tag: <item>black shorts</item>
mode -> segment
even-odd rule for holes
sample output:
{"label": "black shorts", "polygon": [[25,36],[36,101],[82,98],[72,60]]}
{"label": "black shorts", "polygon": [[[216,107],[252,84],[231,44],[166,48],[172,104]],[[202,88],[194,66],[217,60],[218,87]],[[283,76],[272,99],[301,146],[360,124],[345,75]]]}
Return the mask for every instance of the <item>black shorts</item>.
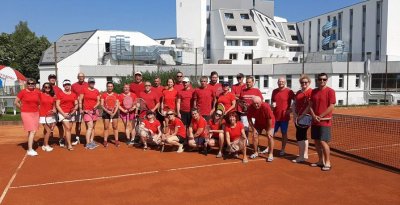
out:
{"label": "black shorts", "polygon": [[179,138],[179,143],[182,144],[185,142],[185,138],[181,137],[183,136],[177,135],[178,140]]}
{"label": "black shorts", "polygon": [[296,128],[296,140],[298,141],[302,141],[307,140],[307,135],[308,127],[305,128],[299,127],[296,125],[295,124]]}
{"label": "black shorts", "polygon": [[329,126],[311,126],[311,138],[315,140],[318,140],[328,142],[331,140],[331,127]]}
{"label": "black shorts", "polygon": [[184,112],[182,111],[180,112],[181,116],[181,120],[186,127],[188,128],[190,126],[191,120],[192,116],[191,118],[191,113],[189,112]]}
{"label": "black shorts", "polygon": [[[103,111],[102,116],[103,119],[111,119],[111,116],[107,113],[108,112]],[[117,113],[112,117],[112,119],[117,119],[119,115],[119,112],[115,112]]]}

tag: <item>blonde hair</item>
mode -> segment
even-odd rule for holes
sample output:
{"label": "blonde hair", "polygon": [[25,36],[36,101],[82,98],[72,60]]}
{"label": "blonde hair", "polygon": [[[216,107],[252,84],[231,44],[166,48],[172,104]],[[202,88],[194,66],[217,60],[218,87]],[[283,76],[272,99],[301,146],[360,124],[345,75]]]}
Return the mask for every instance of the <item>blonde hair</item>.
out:
{"label": "blonde hair", "polygon": [[303,79],[307,79],[308,82],[311,83],[311,80],[308,75],[303,74],[303,75],[300,76],[299,80],[300,84]]}

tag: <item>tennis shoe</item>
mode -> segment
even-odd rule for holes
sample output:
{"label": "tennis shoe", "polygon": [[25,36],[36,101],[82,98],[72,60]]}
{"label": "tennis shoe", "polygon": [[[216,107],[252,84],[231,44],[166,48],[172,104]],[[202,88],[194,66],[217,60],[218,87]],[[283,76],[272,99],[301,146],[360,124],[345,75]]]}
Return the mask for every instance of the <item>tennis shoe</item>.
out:
{"label": "tennis shoe", "polygon": [[44,146],[41,147],[43,151],[50,152],[54,149],[48,145],[46,146],[42,145]]}
{"label": "tennis shoe", "polygon": [[80,138],[78,137],[76,137],[76,141],[72,142],[71,145],[75,146],[79,144],[80,144]]}
{"label": "tennis shoe", "polygon": [[27,153],[28,156],[37,156],[38,154],[35,150],[31,149],[32,150],[28,150]]}
{"label": "tennis shoe", "polygon": [[222,158],[222,156],[223,156],[221,152],[219,152],[216,157],[217,158]]}
{"label": "tennis shoe", "polygon": [[267,160],[267,162],[271,162],[275,159],[272,157],[268,157]]}
{"label": "tennis shoe", "polygon": [[59,146],[61,147],[65,147],[65,143],[64,139],[60,139],[59,142]]}
{"label": "tennis shoe", "polygon": [[179,147],[177,151],[177,153],[182,153],[184,151],[182,143],[180,146],[179,144]]}
{"label": "tennis shoe", "polygon": [[249,157],[252,159],[254,159],[258,157],[258,153],[254,153]]}
{"label": "tennis shoe", "polygon": [[268,153],[269,149],[269,147],[266,148],[262,151],[259,153],[264,154]]}

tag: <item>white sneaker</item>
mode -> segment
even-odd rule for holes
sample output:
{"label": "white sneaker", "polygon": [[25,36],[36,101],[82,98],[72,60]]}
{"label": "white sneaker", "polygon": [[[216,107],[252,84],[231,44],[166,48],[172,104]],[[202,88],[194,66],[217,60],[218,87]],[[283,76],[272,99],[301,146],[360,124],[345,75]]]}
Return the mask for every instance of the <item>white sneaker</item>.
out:
{"label": "white sneaker", "polygon": [[35,150],[31,149],[32,150],[28,150],[27,153],[28,156],[37,156],[38,154]]}
{"label": "white sneaker", "polygon": [[80,144],[80,138],[78,137],[76,137],[76,141],[72,142],[71,145],[75,146],[79,144]]}
{"label": "white sneaker", "polygon": [[182,153],[184,151],[183,146],[184,145],[180,145],[177,151],[177,153]]}
{"label": "white sneaker", "polygon": [[48,145],[46,146],[43,145],[42,148],[43,151],[50,152],[54,149]]}
{"label": "white sneaker", "polygon": [[266,148],[262,151],[259,153],[264,154],[268,153],[269,149],[269,147]]}

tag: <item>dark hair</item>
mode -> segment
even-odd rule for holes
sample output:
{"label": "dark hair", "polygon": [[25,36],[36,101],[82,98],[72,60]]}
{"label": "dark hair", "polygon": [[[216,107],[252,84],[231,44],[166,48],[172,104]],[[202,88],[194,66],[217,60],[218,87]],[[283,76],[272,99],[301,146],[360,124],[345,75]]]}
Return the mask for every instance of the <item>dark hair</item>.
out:
{"label": "dark hair", "polygon": [[328,75],[325,73],[320,73],[319,75],[318,73],[318,78],[323,77],[321,76],[326,76],[328,79]]}
{"label": "dark hair", "polygon": [[230,112],[230,114],[229,112],[227,116],[228,122],[230,125],[231,123],[229,119],[231,116],[234,116],[237,122],[239,120],[238,115],[237,116],[236,112]]}
{"label": "dark hair", "polygon": [[28,82],[32,82],[36,84],[36,80],[32,78],[28,78],[26,81],[28,84]]}
{"label": "dark hair", "polygon": [[43,84],[41,91],[43,93],[45,93],[45,88],[44,88],[47,84],[50,88],[49,94],[52,98],[53,97],[55,96],[55,92],[54,91],[53,86],[51,86],[49,82],[47,82]]}
{"label": "dark hair", "polygon": [[112,84],[114,86],[113,82],[110,81],[106,83],[106,87],[107,86],[110,84]]}
{"label": "dark hair", "polygon": [[210,75],[210,76],[217,75],[218,77],[218,73],[216,71],[212,71]]}
{"label": "dark hair", "polygon": [[192,108],[191,111],[191,113],[195,112],[200,113],[200,112],[199,108]]}

